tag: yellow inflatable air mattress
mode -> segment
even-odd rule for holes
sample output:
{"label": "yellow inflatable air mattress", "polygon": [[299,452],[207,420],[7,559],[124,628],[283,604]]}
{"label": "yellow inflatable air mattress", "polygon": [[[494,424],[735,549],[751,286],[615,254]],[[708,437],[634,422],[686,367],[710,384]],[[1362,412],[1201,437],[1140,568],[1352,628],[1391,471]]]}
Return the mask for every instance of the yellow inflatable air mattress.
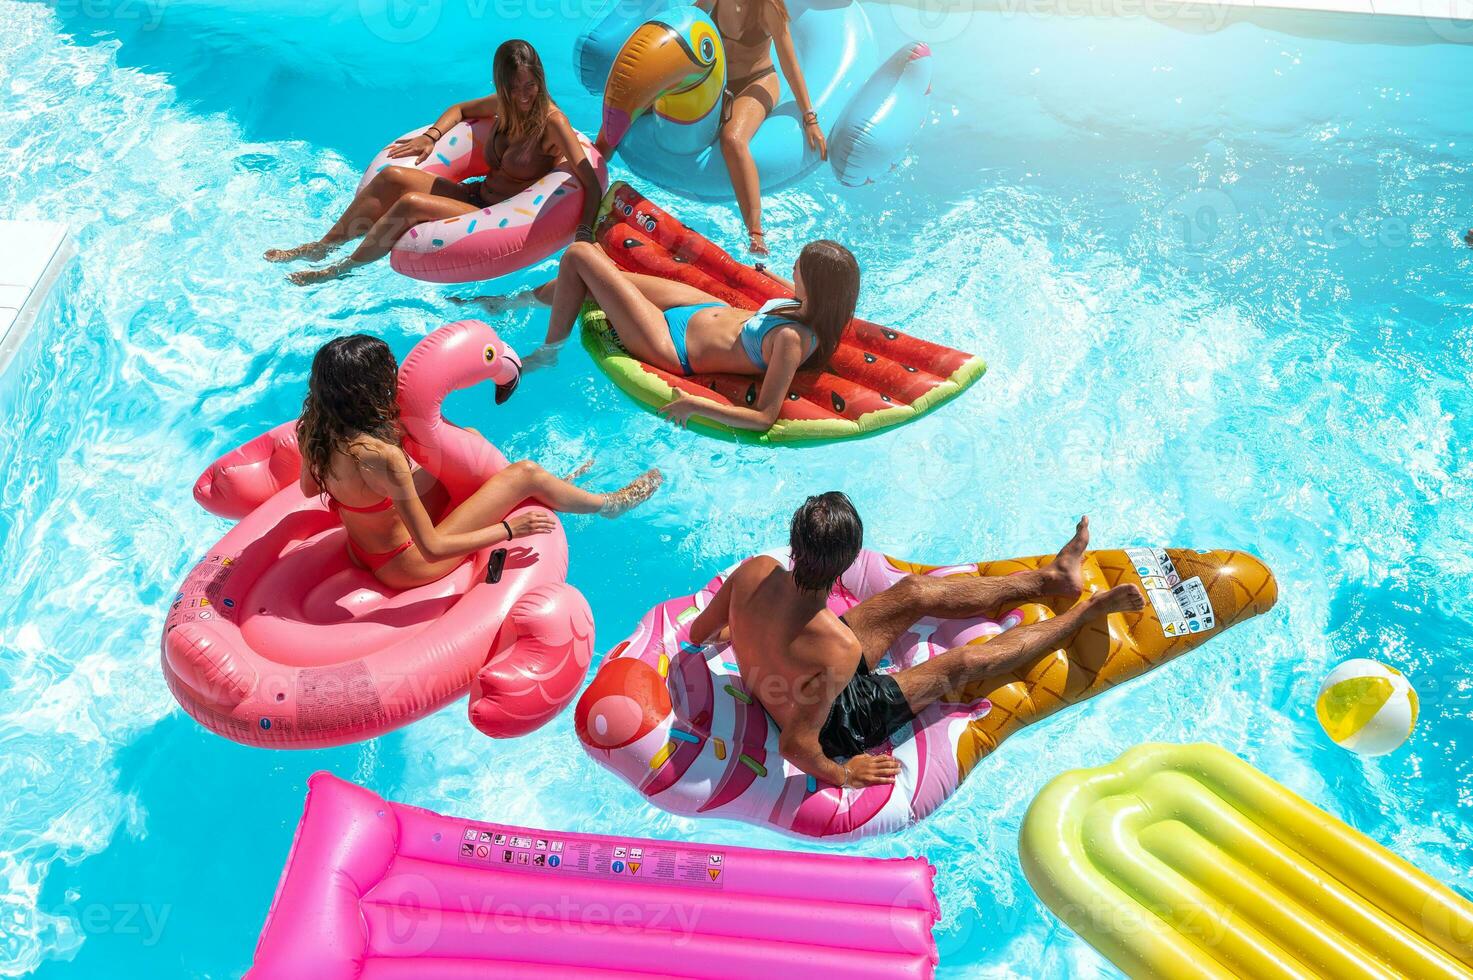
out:
{"label": "yellow inflatable air mattress", "polygon": [[1174,978],[1473,978],[1473,903],[1216,745],[1139,745],[1105,767],[1068,772],[1051,781],[1031,804],[1020,834],[1020,854],[1024,872],[1038,896],[1071,927],[1131,977]]}

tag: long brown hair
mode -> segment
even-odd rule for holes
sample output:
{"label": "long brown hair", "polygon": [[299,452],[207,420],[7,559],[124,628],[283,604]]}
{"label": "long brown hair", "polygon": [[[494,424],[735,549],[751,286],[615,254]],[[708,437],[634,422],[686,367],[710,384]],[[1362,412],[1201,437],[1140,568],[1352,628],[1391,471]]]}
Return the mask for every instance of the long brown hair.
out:
{"label": "long brown hair", "polygon": [[331,340],[320,348],[313,360],[307,393],[296,429],[301,453],[311,475],[325,490],[334,452],[344,450],[356,438],[367,435],[398,445],[402,438],[396,397],[398,364],[388,346],[381,340],[361,333]]}
{"label": "long brown hair", "polygon": [[852,319],[856,310],[860,281],[860,272],[856,259],[846,247],[832,240],[817,240],[805,245],[796,261],[806,294],[802,303],[782,308],[781,312],[810,328],[816,336],[816,348],[803,363],[801,368],[819,370],[826,366],[838,345],[844,330]]}
{"label": "long brown hair", "polygon": [[[500,44],[493,58],[493,85],[499,96],[500,129],[504,133],[509,145],[530,140],[540,140],[553,104],[549,95],[542,63],[534,48],[525,40],[513,39]],[[524,114],[510,96],[517,75],[523,68],[532,73],[537,86],[537,94],[532,108]]]}

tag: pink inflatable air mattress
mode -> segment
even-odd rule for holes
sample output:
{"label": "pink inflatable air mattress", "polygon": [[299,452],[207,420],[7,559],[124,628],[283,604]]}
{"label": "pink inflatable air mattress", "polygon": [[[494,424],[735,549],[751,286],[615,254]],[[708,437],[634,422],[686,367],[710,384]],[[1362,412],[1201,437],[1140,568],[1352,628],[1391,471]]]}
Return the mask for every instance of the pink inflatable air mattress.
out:
{"label": "pink inflatable air mattress", "polygon": [[933,867],[922,858],[873,859],[533,830],[453,817],[386,800],[368,790],[321,772],[310,778],[305,810],[247,977],[321,980],[424,978],[666,977],[735,978],[931,978],[937,957],[931,930],[939,914],[932,887]]}

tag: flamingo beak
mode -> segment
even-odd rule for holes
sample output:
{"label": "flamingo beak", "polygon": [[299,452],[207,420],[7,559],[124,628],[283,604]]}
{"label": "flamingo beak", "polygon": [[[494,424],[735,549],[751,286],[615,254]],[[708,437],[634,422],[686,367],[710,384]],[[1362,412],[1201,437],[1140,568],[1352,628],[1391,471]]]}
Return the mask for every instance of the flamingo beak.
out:
{"label": "flamingo beak", "polygon": [[522,372],[520,362],[515,353],[508,348],[505,356],[501,360],[502,365],[510,369],[504,380],[498,378],[496,382],[494,400],[497,405],[504,404],[516,390],[520,382]]}
{"label": "flamingo beak", "polygon": [[513,349],[498,338],[493,338],[493,342],[486,345],[483,356],[488,369],[489,380],[495,383],[495,401],[497,405],[504,404],[516,389],[521,379],[522,369],[520,358]]}

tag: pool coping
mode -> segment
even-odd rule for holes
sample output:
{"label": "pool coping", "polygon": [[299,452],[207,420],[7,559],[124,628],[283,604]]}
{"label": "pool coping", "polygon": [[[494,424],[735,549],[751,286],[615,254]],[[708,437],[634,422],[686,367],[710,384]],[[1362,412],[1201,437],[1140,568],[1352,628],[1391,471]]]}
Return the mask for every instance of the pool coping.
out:
{"label": "pool coping", "polygon": [[72,236],[67,225],[60,222],[31,220],[0,220],[0,378],[4,374],[30,331],[44,302],[75,250]]}
{"label": "pool coping", "polygon": [[1384,40],[1390,43],[1473,43],[1473,0],[886,0],[894,6],[909,7],[925,15],[989,11],[1017,17],[1143,17],[1183,28],[1213,31],[1244,21],[1299,34],[1336,38],[1348,32],[1356,40]]}

